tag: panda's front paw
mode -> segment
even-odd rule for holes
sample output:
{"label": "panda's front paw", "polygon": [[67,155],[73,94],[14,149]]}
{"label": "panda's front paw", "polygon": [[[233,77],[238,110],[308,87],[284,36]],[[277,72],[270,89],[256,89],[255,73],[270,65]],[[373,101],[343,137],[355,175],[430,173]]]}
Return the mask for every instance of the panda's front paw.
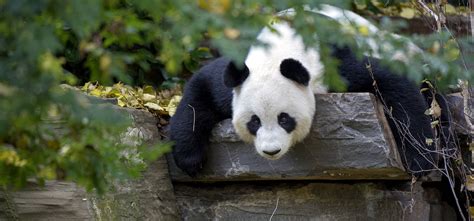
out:
{"label": "panda's front paw", "polygon": [[186,154],[173,151],[173,154],[174,160],[177,166],[182,170],[192,177],[195,177],[198,173],[203,167],[205,159],[202,153]]}

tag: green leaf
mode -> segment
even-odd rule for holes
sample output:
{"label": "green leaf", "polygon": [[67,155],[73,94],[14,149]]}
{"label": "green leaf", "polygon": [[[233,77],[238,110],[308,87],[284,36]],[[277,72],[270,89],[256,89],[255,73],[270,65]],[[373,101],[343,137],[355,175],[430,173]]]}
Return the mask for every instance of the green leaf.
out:
{"label": "green leaf", "polygon": [[407,19],[411,19],[415,17],[415,9],[411,8],[402,8],[402,11],[400,12],[400,16]]}

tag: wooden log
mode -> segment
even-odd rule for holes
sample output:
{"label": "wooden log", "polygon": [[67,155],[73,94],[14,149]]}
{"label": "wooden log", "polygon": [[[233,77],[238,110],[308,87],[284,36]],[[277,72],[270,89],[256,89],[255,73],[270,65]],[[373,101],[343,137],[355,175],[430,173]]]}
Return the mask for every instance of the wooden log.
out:
{"label": "wooden log", "polygon": [[252,145],[241,142],[237,136],[229,120],[221,122],[214,130],[207,156],[207,162],[198,177],[192,178],[182,172],[174,163],[172,157],[168,157],[170,172],[173,181],[205,181],[258,180],[343,180],[386,179],[390,180],[409,179],[403,167],[393,138],[382,110],[372,95],[367,93],[333,93],[316,95],[316,111],[311,132],[305,140],[293,147],[291,151],[282,158],[274,161],[267,160],[257,154]]}

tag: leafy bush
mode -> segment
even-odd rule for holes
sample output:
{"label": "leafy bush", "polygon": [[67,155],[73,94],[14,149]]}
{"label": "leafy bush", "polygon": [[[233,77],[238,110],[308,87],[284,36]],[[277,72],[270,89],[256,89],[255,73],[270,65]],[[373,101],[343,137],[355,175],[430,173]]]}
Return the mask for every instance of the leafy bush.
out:
{"label": "leafy bush", "polygon": [[[222,0],[159,0],[39,0],[35,1],[19,0],[0,0],[0,185],[23,185],[29,177],[41,181],[54,178],[64,178],[78,182],[89,189],[96,188],[102,192],[110,180],[135,175],[145,166],[128,161],[120,153],[129,147],[118,143],[117,139],[129,124],[127,117],[113,111],[84,102],[80,96],[59,87],[60,83],[76,84],[80,82],[96,81],[106,85],[119,81],[132,84],[151,84],[165,88],[172,88],[183,81],[178,77],[188,76],[198,67],[201,61],[217,53],[213,49],[238,61],[243,61],[245,54],[261,28],[276,19],[275,14],[282,9],[293,8],[299,13],[294,17],[278,18],[290,20],[310,47],[318,44],[326,67],[325,82],[336,89],[343,90],[343,85],[336,72],[335,61],[329,57],[331,44],[345,44],[351,46],[361,55],[363,51],[355,48],[368,49],[367,37],[373,37],[377,44],[390,45],[373,52],[380,55],[389,66],[417,81],[427,78],[435,79],[440,86],[455,84],[458,78],[473,80],[473,75],[461,64],[473,61],[459,48],[473,48],[472,42],[455,39],[446,31],[427,36],[415,36],[414,41],[424,48],[430,49],[428,54],[414,56],[405,62],[391,60],[397,49],[406,55],[406,39],[394,38],[382,32],[376,34],[367,32],[367,27],[341,28],[334,22],[304,11],[303,5],[318,7],[320,3],[326,2],[344,8],[350,8],[350,1],[312,1]],[[381,25],[392,32],[396,26],[384,18]],[[353,39],[362,39],[358,43]],[[148,104],[151,109],[156,106]]]}

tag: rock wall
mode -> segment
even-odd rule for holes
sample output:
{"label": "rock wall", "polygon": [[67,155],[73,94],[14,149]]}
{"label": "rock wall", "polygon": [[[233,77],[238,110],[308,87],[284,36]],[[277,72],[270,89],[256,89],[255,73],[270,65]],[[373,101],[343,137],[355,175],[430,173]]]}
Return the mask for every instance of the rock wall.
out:
{"label": "rock wall", "polygon": [[[147,170],[140,179],[117,183],[111,188],[108,194],[99,197],[92,193],[88,193],[73,183],[60,181],[49,181],[42,187],[32,183],[26,188],[19,191],[0,191],[0,220],[119,220],[180,220],[172,184],[168,172],[168,166],[165,156],[149,165]],[[157,119],[150,113],[140,110],[116,107],[117,111],[126,111],[132,117],[134,124],[128,131],[122,142],[136,142],[138,137],[140,141],[152,144],[161,140],[157,127]]]}
{"label": "rock wall", "polygon": [[[316,96],[318,107],[312,131],[308,139],[296,146],[292,152],[280,161],[270,162],[259,157],[250,146],[241,142],[235,134],[229,122],[222,122],[213,132],[208,164],[200,176],[192,179],[177,169],[171,157],[163,157],[151,164],[141,179],[117,183],[106,196],[98,197],[69,182],[49,181],[43,188],[32,183],[20,191],[0,190],[0,220],[270,220],[444,220],[455,220],[455,211],[442,199],[441,192],[435,187],[439,177],[427,177],[414,183],[403,170],[391,134],[381,110],[370,94],[329,94]],[[156,126],[156,119],[149,113],[134,109],[116,108],[120,111],[127,111],[134,120],[134,127],[128,130],[128,136],[139,137],[141,142],[154,143],[161,139]],[[453,102],[460,106],[464,102]],[[466,108],[458,107],[460,111]]]}

